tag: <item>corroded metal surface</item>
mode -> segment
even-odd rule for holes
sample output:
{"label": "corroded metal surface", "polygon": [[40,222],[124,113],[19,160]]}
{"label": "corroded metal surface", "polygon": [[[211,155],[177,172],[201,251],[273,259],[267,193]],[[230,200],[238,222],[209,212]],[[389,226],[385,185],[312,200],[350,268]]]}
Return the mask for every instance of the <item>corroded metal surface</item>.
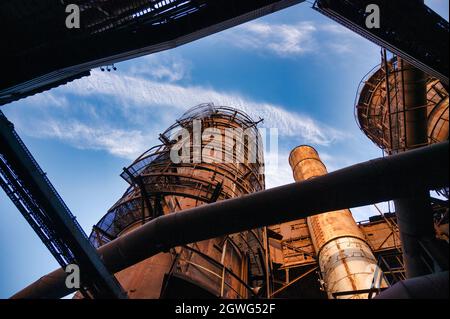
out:
{"label": "corroded metal surface", "polygon": [[[384,51],[382,66],[364,79],[361,83],[356,108],[356,115],[360,126],[364,133],[377,145],[390,155],[403,152],[448,140],[449,134],[449,105],[448,86],[419,70],[404,60],[394,56],[390,61]],[[427,257],[433,259],[432,264],[439,264],[438,260],[449,260],[444,250],[437,250],[434,255],[426,253],[422,246],[423,242],[433,242],[433,246],[441,244],[435,241],[436,236],[432,218],[433,211],[430,202],[430,191],[420,191],[410,197],[404,198],[396,198],[394,202],[403,251],[403,256],[407,277],[411,278],[428,274],[434,267],[425,261]],[[448,186],[436,191],[448,199]],[[432,170],[434,167],[418,167],[416,169]]]}
{"label": "corroded metal surface", "polygon": [[398,226],[394,217],[384,217],[378,216],[381,217],[377,220],[371,221],[359,222],[358,225],[363,234],[367,242],[371,248],[373,252],[377,253],[378,252],[394,250],[401,251],[401,243]]}
{"label": "corroded metal surface", "polygon": [[270,229],[281,237],[279,240],[271,240],[271,249],[270,254],[273,262],[280,265],[284,269],[296,266],[302,266],[314,264],[316,263],[316,256],[306,221],[306,219],[300,219],[295,221],[284,223],[279,225],[271,226]]}
{"label": "corroded metal surface", "polygon": [[294,176],[294,180],[297,181],[307,180],[314,177],[325,175],[327,171],[325,166],[320,159],[315,149],[308,146],[304,145],[296,148],[291,152],[289,158],[289,162],[292,168]]}
{"label": "corroded metal surface", "polygon": [[[448,185],[449,173],[449,141],[387,157],[379,158],[345,168],[310,180],[269,189],[237,198],[210,204],[158,217],[135,230],[114,240],[98,249],[99,253],[110,271],[115,273],[157,254],[178,246],[240,232],[255,228],[279,224],[329,211],[337,210],[347,207],[358,207],[380,202],[395,198],[413,196],[418,190],[439,188]],[[72,292],[64,283],[66,275],[63,269],[58,269],[41,278],[15,294],[12,298],[60,298]],[[426,167],[434,165],[435,169],[429,171],[413,170],[417,167]],[[386,177],[392,178],[389,187],[382,187]],[[322,196],[325,192],[330,196]]]}
{"label": "corroded metal surface", "polygon": [[[371,250],[370,246],[366,243],[364,235],[354,220],[351,212],[347,209],[312,216],[307,218],[308,227],[318,260],[324,282],[324,286],[329,298],[356,299],[368,298],[369,293],[357,293],[355,292],[386,286],[383,275]],[[298,182],[327,174],[326,168],[315,149],[306,145],[295,148],[290,154],[289,161],[293,171],[294,179]]]}
{"label": "corroded metal surface", "polygon": [[[229,107],[217,107],[212,104],[204,104],[189,110],[160,136],[162,144],[147,151],[125,170],[122,177],[131,185],[123,196],[98,223],[90,237],[92,243],[98,247],[141,226],[156,217],[191,208],[216,201],[238,197],[264,189],[264,173],[261,138],[253,120],[244,113]],[[162,253],[147,259],[118,273],[117,278],[127,290],[131,298],[156,298],[173,295],[173,290],[177,288],[179,297],[187,297],[180,287],[174,285],[184,281],[194,283],[213,296],[227,298],[245,298],[249,296],[251,288],[262,285],[262,280],[254,278],[264,277],[262,234],[260,229],[250,232],[245,232],[192,244],[186,247],[173,248],[167,253]],[[256,144],[252,146],[242,135],[232,138],[225,133],[231,129],[240,130],[249,137],[255,137]],[[171,153],[176,146],[186,146],[188,152],[187,156],[180,150],[182,162],[174,163]],[[208,148],[211,144],[222,148]]]}
{"label": "corroded metal surface", "polygon": [[[367,244],[359,238],[349,237],[340,237],[329,242],[320,249],[319,262],[326,290],[329,298],[356,299],[368,299],[368,293],[355,293],[356,291],[370,289],[375,281],[375,288],[386,287],[382,273],[372,252]],[[337,293],[347,293],[339,297],[334,296]]]}
{"label": "corroded metal surface", "polygon": [[[349,210],[338,210],[340,211],[331,212],[307,218],[307,222],[314,246],[317,252],[327,243],[332,240],[339,237],[350,236],[365,240],[364,236],[355,222]],[[298,182],[319,176],[327,174],[326,168],[315,149],[309,146],[304,145],[296,148],[291,152],[289,159],[290,164],[293,170],[294,179]]]}
{"label": "corroded metal surface", "polygon": [[354,220],[350,210],[339,210],[341,211],[328,212],[328,213],[310,217],[307,220],[313,243],[316,251],[320,254],[321,249],[329,242],[337,238],[346,237],[354,237],[365,241],[364,236]]}
{"label": "corroded metal surface", "polygon": [[[415,145],[406,137],[407,123],[411,121],[410,114],[405,107],[406,99],[416,93],[408,91],[408,85],[403,85],[406,68],[399,59],[394,59],[376,68],[362,80],[359,88],[355,110],[358,124],[364,132],[376,145],[390,153],[395,153],[422,145]],[[427,104],[420,107],[426,109],[428,140],[429,144],[442,142],[448,139],[449,135],[449,97],[447,87],[440,81],[432,77],[426,77]]]}

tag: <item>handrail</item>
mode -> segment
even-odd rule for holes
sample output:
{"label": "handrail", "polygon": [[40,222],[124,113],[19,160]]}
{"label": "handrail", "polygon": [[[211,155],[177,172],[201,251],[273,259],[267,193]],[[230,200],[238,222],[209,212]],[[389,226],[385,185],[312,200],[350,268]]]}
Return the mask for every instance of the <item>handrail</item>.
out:
{"label": "handrail", "polygon": [[256,297],[257,296],[254,292],[252,288],[240,278],[232,271],[214,259],[207,255],[189,246],[186,245],[182,246],[182,247],[187,249],[197,254],[201,257],[205,259],[210,262],[216,266],[220,268],[224,267],[226,272],[227,272],[242,284],[248,290]]}

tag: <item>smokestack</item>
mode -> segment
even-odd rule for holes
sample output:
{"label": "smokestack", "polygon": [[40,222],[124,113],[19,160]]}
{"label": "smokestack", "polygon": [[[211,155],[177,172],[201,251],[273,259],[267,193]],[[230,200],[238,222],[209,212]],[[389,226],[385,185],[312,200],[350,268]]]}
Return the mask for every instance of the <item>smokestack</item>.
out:
{"label": "smokestack", "polygon": [[[317,255],[327,294],[330,299],[336,298],[343,299],[365,299],[369,296],[368,292],[359,292],[373,288],[378,288],[386,286],[381,269],[377,266],[377,262],[361,231],[353,218],[349,208],[313,216],[307,218],[307,222],[313,244]],[[295,181],[302,182],[328,173],[316,150],[310,146],[299,146],[292,151],[289,158]],[[323,194],[325,198],[329,194]]]}

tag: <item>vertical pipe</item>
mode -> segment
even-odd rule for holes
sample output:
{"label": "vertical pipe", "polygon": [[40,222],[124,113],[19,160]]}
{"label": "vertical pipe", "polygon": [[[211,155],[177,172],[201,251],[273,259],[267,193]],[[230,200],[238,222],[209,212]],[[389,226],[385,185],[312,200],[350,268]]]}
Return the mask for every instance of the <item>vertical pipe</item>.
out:
{"label": "vertical pipe", "polygon": [[227,238],[224,242],[222,249],[222,254],[220,264],[221,262],[222,268],[221,285],[220,294],[220,298],[223,298],[224,294],[225,283],[226,267],[224,263],[225,263],[225,258],[226,256],[228,239]]}
{"label": "vertical pipe", "polygon": [[270,299],[271,293],[271,287],[270,283],[271,283],[270,277],[269,260],[269,253],[268,238],[267,227],[263,227],[263,235],[265,255],[265,265],[266,285],[266,290],[267,298]]}
{"label": "vertical pipe", "polygon": [[427,77],[424,72],[416,68],[401,58],[400,63],[403,76],[404,100],[404,105],[406,129],[405,145],[407,149],[413,149],[419,147],[428,145],[428,134],[427,129],[428,125],[427,104]]}
{"label": "vertical pipe", "polygon": [[[420,244],[420,241],[430,241],[433,237],[433,223],[429,192],[422,191],[417,193],[414,197],[406,198],[401,198],[394,201],[399,229],[402,242],[403,255],[406,271],[407,278],[410,278],[429,274],[431,270],[424,261],[425,253]],[[426,75],[420,70],[401,59],[400,64],[402,75],[402,82],[403,91],[405,131],[405,148],[408,150],[424,146],[428,144],[427,124],[428,126],[427,108]],[[416,169],[426,169],[423,166]]]}
{"label": "vertical pipe", "polygon": [[392,123],[392,117],[391,92],[389,80],[390,76],[390,72],[389,65],[387,57],[387,53],[386,49],[383,49],[382,52],[383,59],[385,71],[385,75],[386,81],[385,80],[386,90],[387,112],[388,119],[389,133],[389,137],[390,147],[393,148],[393,144],[394,138],[393,140]]}
{"label": "vertical pipe", "polygon": [[[355,292],[371,288],[377,268],[377,262],[369,246],[365,241],[365,238],[348,209],[344,209],[313,216],[307,218],[307,222],[314,248],[318,256],[319,264],[324,280],[327,293],[329,298],[356,299],[368,298],[368,293]],[[292,168],[295,181],[299,182],[327,174],[326,168],[315,149],[309,146],[299,146],[291,152],[289,161]],[[380,285],[385,286],[384,280]],[[334,296],[338,293],[339,297]]]}

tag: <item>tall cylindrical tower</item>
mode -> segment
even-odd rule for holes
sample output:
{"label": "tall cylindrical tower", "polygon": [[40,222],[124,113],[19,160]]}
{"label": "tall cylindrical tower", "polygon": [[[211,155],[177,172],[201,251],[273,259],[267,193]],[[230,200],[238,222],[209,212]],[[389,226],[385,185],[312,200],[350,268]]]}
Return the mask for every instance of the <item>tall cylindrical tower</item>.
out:
{"label": "tall cylindrical tower", "polygon": [[[425,74],[401,58],[395,57],[388,61],[385,53],[381,66],[367,76],[361,83],[357,98],[356,113],[358,123],[365,134],[389,155],[403,152],[435,143],[446,141],[449,137],[449,103],[448,86],[439,80]],[[438,247],[442,244],[436,243],[433,224],[433,212],[429,192],[423,191],[410,198],[394,199],[397,221],[400,231],[403,256],[407,277],[411,278],[428,274],[439,267],[429,266],[437,262],[426,260],[440,258],[431,255],[430,251],[438,251],[445,257],[445,251]],[[449,192],[448,187],[437,191],[442,195],[448,198]],[[424,245],[433,246],[433,249],[423,249]]]}
{"label": "tall cylindrical tower", "polygon": [[[358,124],[364,133],[378,146],[390,154],[398,153],[410,149],[447,140],[449,136],[449,102],[448,87],[437,79],[425,75],[401,59],[395,58],[388,61],[384,60],[382,65],[377,67],[362,80],[358,92],[355,113]],[[418,104],[410,100],[421,100]],[[423,134],[427,135],[424,140]]]}
{"label": "tall cylindrical tower", "polygon": [[[356,291],[366,290],[385,286],[384,278],[375,258],[360,229],[354,220],[351,212],[347,209],[317,215],[307,218],[307,222],[312,241],[317,255],[326,290],[329,298],[356,299],[368,298],[368,293],[356,293]],[[310,146],[299,146],[291,152],[289,159],[293,172],[294,178],[296,182],[304,181],[315,177],[327,174],[326,168],[315,149]]]}
{"label": "tall cylindrical tower", "polygon": [[[264,167],[262,145],[256,122],[241,111],[228,107],[203,104],[189,110],[159,137],[162,144],[152,148],[141,156],[120,175],[131,185],[122,197],[94,227],[90,237],[91,242],[98,247],[132,230],[161,215],[176,212],[221,200],[237,197],[264,189]],[[131,298],[195,298],[210,297],[233,298],[248,298],[263,290],[266,267],[264,266],[265,254],[261,229],[248,231],[172,249],[166,253],[158,254],[120,272],[116,276]]]}

